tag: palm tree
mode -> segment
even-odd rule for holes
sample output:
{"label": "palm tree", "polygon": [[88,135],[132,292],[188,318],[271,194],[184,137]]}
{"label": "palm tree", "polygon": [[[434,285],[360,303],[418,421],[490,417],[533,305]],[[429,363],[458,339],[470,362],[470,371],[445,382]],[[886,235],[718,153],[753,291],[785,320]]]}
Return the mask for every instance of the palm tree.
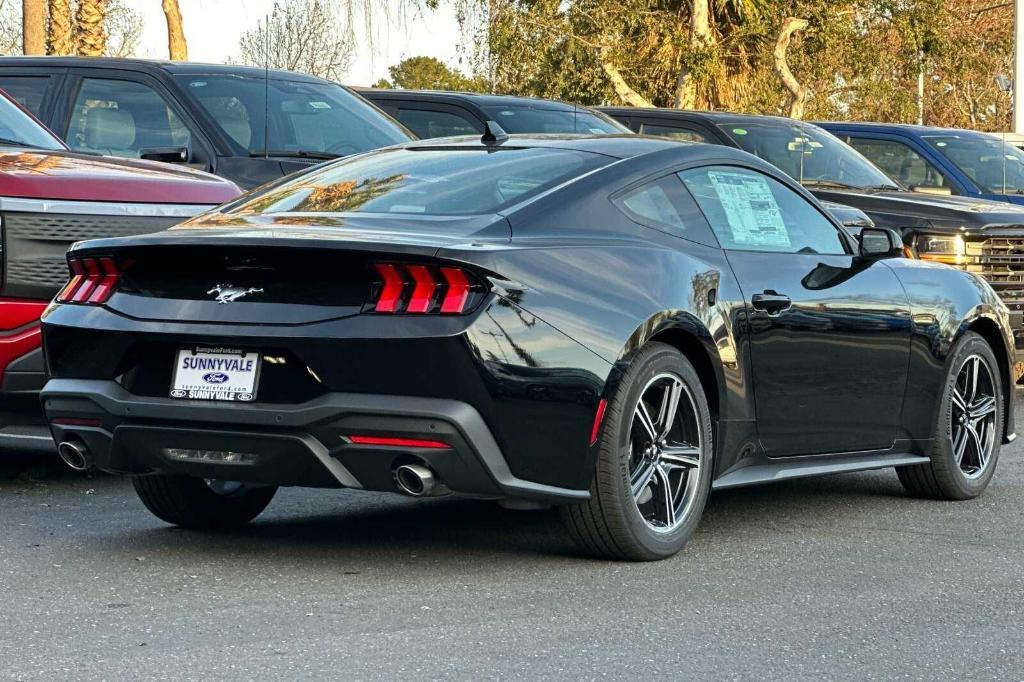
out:
{"label": "palm tree", "polygon": [[48,0],[49,12],[49,28],[47,38],[47,53],[53,55],[71,55],[75,53],[75,45],[70,0]]}
{"label": "palm tree", "polygon": [[76,15],[76,33],[77,53],[82,56],[103,56],[106,51],[107,36],[105,26],[106,0],[79,0]]}
{"label": "palm tree", "polygon": [[186,40],[183,29],[183,22],[178,0],[163,0],[162,5],[166,19],[168,35],[168,49],[170,59],[174,61],[187,61],[188,57]]}
{"label": "palm tree", "polygon": [[27,55],[40,55],[45,54],[46,42],[46,8],[44,0],[22,0],[23,42],[23,53]]}

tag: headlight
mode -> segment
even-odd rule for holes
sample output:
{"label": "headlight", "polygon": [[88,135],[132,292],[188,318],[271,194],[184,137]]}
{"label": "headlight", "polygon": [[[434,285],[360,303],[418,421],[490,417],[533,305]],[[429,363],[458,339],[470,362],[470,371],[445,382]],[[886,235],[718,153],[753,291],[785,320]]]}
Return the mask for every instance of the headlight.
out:
{"label": "headlight", "polygon": [[953,265],[962,266],[966,264],[964,239],[958,235],[920,235],[916,238],[915,245],[919,258]]}

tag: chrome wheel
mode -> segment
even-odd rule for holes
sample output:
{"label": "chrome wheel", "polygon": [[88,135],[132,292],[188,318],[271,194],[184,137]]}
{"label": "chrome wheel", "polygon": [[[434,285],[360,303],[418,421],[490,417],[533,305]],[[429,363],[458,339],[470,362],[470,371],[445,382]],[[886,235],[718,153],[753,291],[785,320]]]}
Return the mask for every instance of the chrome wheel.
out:
{"label": "chrome wheel", "polygon": [[996,385],[987,363],[978,355],[970,355],[961,366],[952,393],[952,402],[950,435],[954,458],[963,473],[969,478],[978,478],[984,473],[986,466],[991,459],[996,440],[997,404]]}
{"label": "chrome wheel", "polygon": [[688,388],[676,374],[662,373],[650,380],[644,388],[634,409],[630,429],[628,451],[629,462],[628,467],[632,497],[641,516],[649,527],[658,532],[671,532],[683,522],[695,500],[700,476],[702,441],[699,416],[695,402]]}

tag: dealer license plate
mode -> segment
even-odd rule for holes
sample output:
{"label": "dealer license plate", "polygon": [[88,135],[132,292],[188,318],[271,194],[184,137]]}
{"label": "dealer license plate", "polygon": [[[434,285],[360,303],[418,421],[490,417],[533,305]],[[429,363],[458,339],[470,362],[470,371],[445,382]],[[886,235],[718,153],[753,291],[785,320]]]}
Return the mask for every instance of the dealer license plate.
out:
{"label": "dealer license plate", "polygon": [[260,356],[257,352],[223,348],[193,348],[179,350],[171,384],[170,396],[174,398],[201,400],[242,401],[253,401],[256,394],[260,365]]}

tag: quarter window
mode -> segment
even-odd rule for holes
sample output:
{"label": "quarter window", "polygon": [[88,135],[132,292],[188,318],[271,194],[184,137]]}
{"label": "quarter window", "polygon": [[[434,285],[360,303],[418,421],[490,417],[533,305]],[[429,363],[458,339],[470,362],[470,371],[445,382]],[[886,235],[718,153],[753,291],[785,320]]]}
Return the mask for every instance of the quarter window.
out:
{"label": "quarter window", "polygon": [[888,175],[909,187],[914,188],[926,187],[931,188],[951,188],[948,179],[931,162],[907,145],[899,141],[850,137],[847,142]]}
{"label": "quarter window", "polygon": [[715,239],[711,233],[704,218],[700,215],[676,174],[671,174],[640,186],[616,197],[613,202],[629,217],[636,222],[673,235],[711,246],[717,246]]}
{"label": "quarter window", "polygon": [[188,146],[190,138],[189,131],[164,99],[153,89],[140,83],[122,80],[84,78],[74,104],[68,132],[65,138],[71,148],[78,151],[124,157],[138,157],[146,149]]}
{"label": "quarter window", "polygon": [[710,143],[714,143],[708,136],[696,130],[674,126],[658,125],[643,123],[639,132],[642,134],[666,137],[676,140],[689,142]]}
{"label": "quarter window", "polygon": [[50,80],[50,76],[1,76],[0,81],[0,88],[4,91],[38,118],[42,118],[42,105]]}
{"label": "quarter window", "polygon": [[723,248],[737,250],[793,253],[846,254],[847,249],[838,229],[813,205],[795,191],[771,177],[750,169],[735,167],[705,167],[685,171],[679,174],[703,211]]}

